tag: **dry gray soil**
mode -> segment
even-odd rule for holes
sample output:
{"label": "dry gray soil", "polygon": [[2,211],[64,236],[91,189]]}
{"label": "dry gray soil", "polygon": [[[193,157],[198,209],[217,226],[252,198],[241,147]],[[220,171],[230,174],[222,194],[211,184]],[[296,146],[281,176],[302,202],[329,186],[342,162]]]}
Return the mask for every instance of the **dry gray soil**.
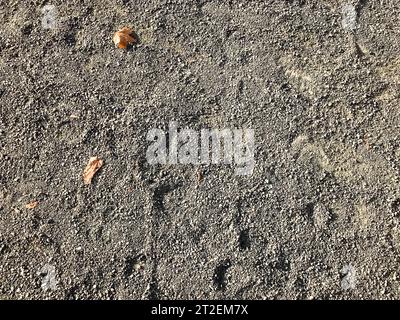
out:
{"label": "dry gray soil", "polygon": [[[395,0],[277,0],[273,1],[161,0],[54,0],[0,0],[0,299],[196,299],[349,299],[400,299],[400,187],[399,109],[400,97],[400,2]],[[145,157],[147,147],[146,134],[150,128],[166,128],[172,119],[183,128],[254,128],[256,136],[255,169],[251,176],[235,176],[233,166],[149,165]],[[139,43],[127,51],[116,49],[111,41],[115,31],[124,26],[133,26]],[[82,182],[82,173],[91,155],[101,157],[105,162],[89,187]],[[42,7],[51,3],[57,8],[56,29],[44,29]],[[356,29],[344,27],[342,8],[346,3],[355,6]],[[37,207],[28,210],[25,204],[37,199]]]}

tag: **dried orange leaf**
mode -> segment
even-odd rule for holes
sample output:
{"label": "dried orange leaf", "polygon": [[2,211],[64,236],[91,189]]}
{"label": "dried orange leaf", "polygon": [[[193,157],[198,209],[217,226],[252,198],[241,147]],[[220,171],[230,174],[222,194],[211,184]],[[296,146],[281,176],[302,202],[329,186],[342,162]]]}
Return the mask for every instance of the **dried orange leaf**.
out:
{"label": "dried orange leaf", "polygon": [[126,49],[128,45],[132,44],[136,41],[135,40],[133,32],[133,29],[126,27],[124,27],[115,33],[113,37],[113,41],[116,47],[123,49]]}
{"label": "dried orange leaf", "polygon": [[84,171],[83,175],[83,179],[85,184],[90,184],[94,175],[95,175],[98,170],[102,167],[103,163],[103,161],[97,157],[91,157],[89,160],[89,162]]}
{"label": "dried orange leaf", "polygon": [[33,201],[31,202],[25,206],[27,210],[28,209],[33,209],[40,203],[37,201]]}

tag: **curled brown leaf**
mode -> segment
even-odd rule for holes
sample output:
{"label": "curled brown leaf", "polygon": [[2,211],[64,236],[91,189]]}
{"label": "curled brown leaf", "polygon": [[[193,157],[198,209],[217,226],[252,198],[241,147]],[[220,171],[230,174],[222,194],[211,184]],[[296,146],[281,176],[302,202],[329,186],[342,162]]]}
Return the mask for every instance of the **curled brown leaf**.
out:
{"label": "curled brown leaf", "polygon": [[101,168],[103,164],[103,160],[97,157],[91,157],[85,169],[83,174],[83,178],[84,182],[86,185],[91,184],[91,182],[93,178],[97,171]]}
{"label": "curled brown leaf", "polygon": [[124,27],[116,32],[113,37],[113,41],[116,47],[123,49],[127,49],[127,46],[133,44],[135,41],[133,29],[132,29],[128,27]]}

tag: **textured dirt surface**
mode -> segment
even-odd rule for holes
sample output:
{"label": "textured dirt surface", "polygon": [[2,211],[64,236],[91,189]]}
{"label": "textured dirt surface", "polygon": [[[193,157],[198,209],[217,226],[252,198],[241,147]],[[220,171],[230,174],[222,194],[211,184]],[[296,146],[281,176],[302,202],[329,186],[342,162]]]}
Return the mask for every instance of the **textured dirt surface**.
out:
{"label": "textured dirt surface", "polygon": [[[43,29],[41,8],[51,2],[0,0],[0,299],[122,299],[181,298],[306,299],[400,298],[399,252],[400,248],[399,132],[400,42],[400,5],[398,1],[305,0],[279,1],[88,0],[52,1],[57,9],[57,29]],[[235,176],[232,166],[151,166],[146,162],[147,132],[152,128],[167,128],[171,119],[188,128],[254,128],[256,136],[256,166],[252,176]],[[112,42],[113,33],[123,26],[134,27],[139,43],[128,51],[116,49]],[[91,156],[98,156],[105,162],[89,186],[83,184],[82,173]],[[357,20],[354,31],[343,24],[343,5],[354,5]],[[25,208],[31,201],[39,201],[34,209]]]}

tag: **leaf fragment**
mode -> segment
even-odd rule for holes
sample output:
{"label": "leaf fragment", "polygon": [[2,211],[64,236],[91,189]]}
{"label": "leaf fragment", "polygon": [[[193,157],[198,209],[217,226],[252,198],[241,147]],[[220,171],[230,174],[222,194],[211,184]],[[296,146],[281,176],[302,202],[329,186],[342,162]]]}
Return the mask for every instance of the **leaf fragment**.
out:
{"label": "leaf fragment", "polygon": [[27,209],[33,209],[40,203],[36,200],[35,200],[25,205],[26,210]]}
{"label": "leaf fragment", "polygon": [[101,168],[103,164],[103,160],[97,157],[91,157],[85,169],[83,174],[83,178],[84,182],[86,185],[91,184],[93,178],[97,171]]}
{"label": "leaf fragment", "polygon": [[130,45],[136,42],[135,38],[134,37],[134,30],[128,27],[124,27],[116,32],[113,37],[113,41],[116,47],[122,49],[127,49],[128,45]]}

